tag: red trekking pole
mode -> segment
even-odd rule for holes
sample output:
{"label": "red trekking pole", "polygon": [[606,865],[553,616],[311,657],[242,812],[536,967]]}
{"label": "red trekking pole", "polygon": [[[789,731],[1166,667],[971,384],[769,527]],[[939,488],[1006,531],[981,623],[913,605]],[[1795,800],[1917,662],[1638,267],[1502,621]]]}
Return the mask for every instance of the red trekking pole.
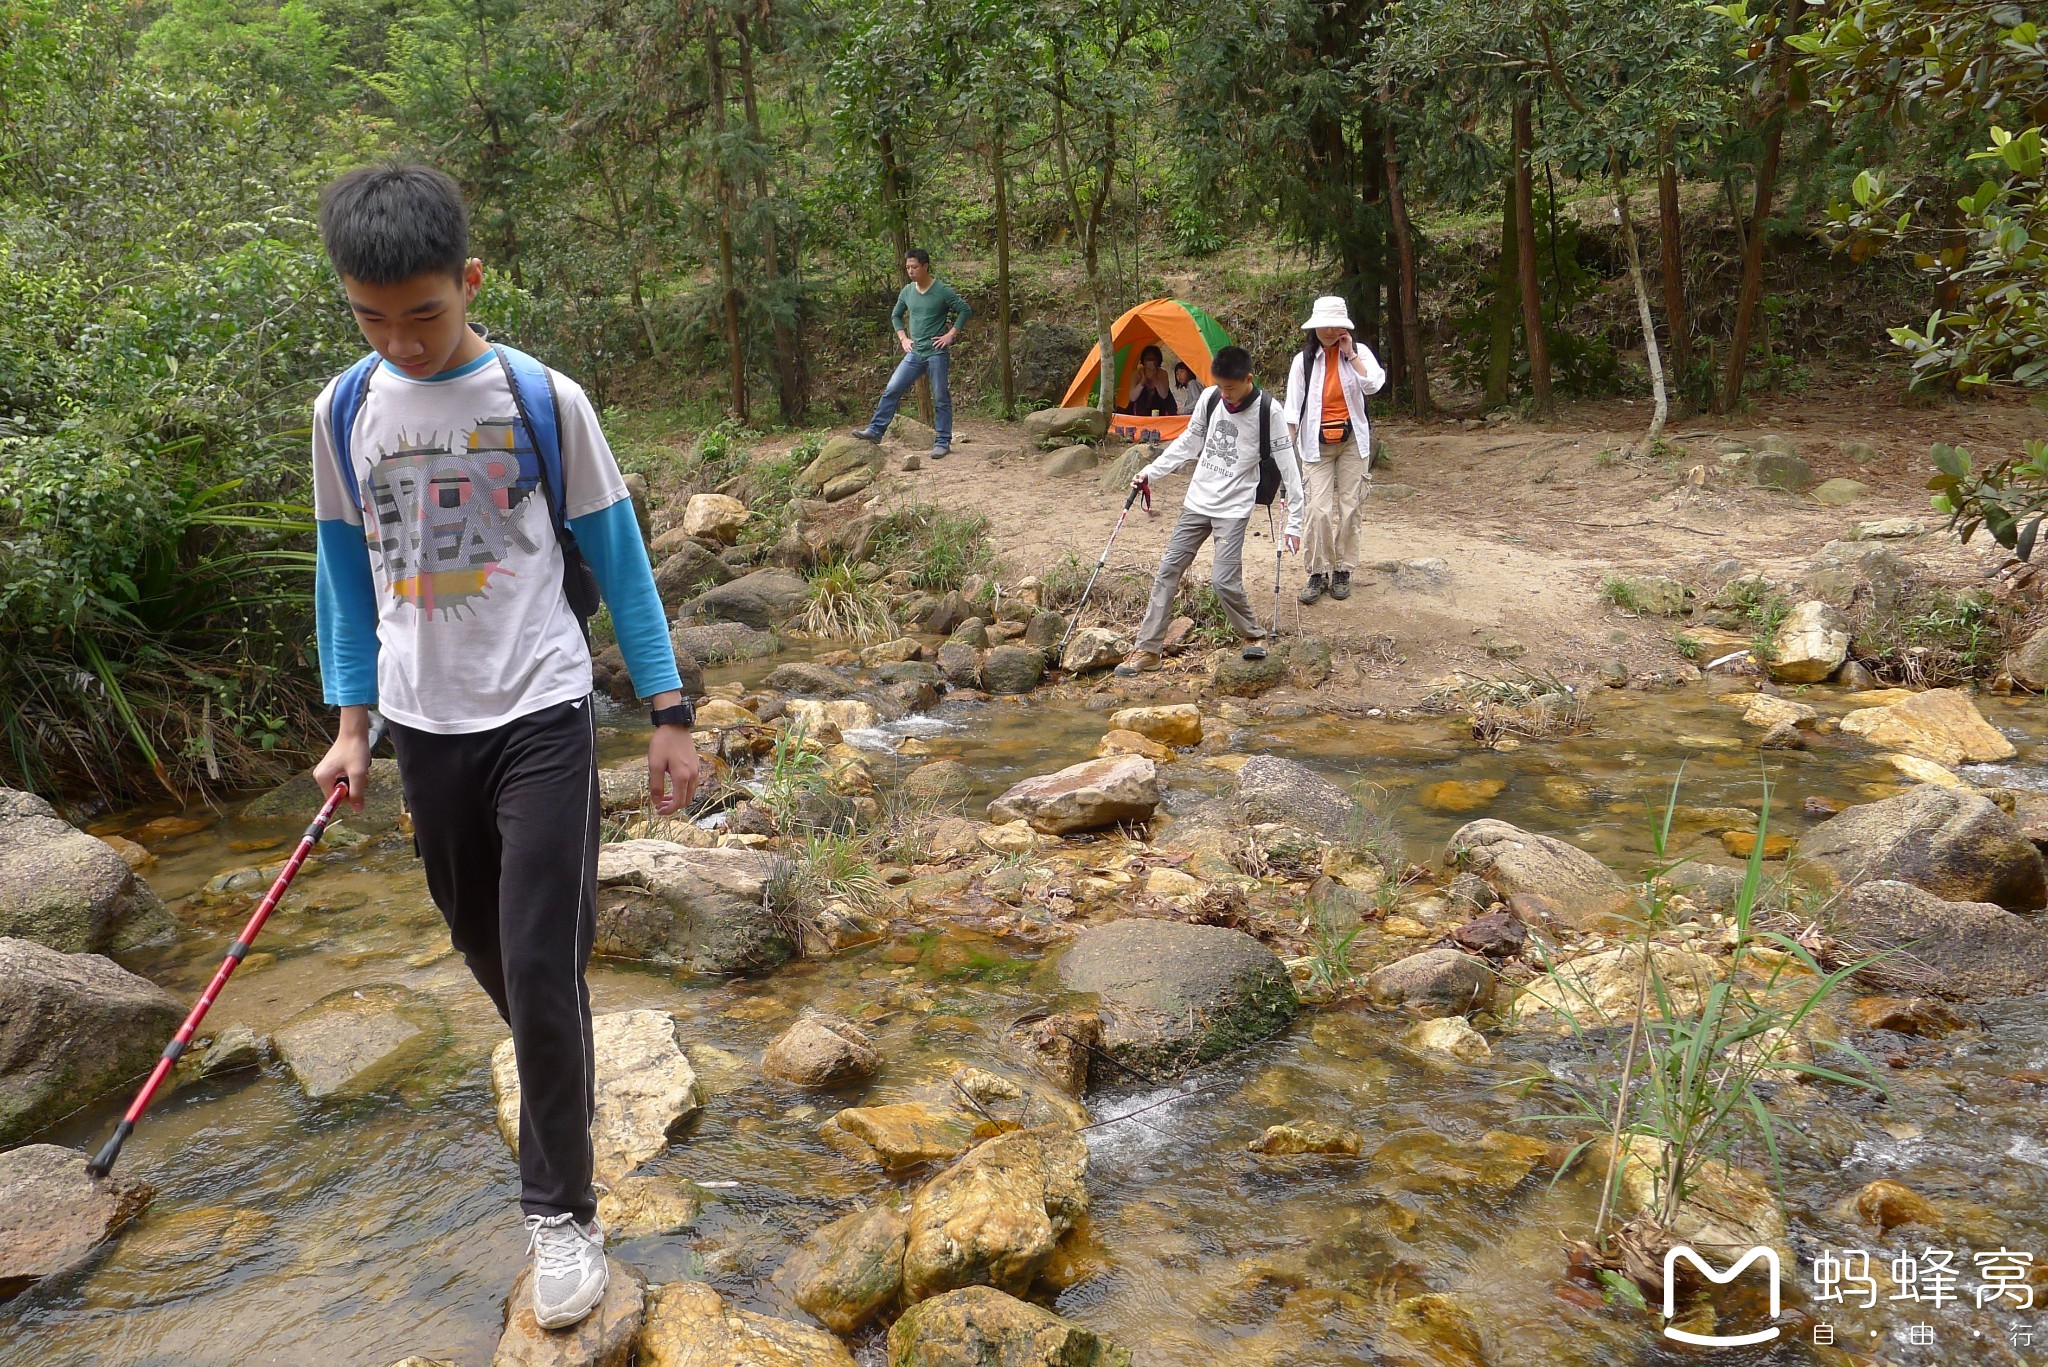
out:
{"label": "red trekking pole", "polygon": [[1077,627],[1094,583],[1102,570],[1132,506],[1142,495],[1148,515],[1153,511],[1149,480],[1140,480],[1132,488],[1117,522],[1079,601],[1076,606],[1068,628],[1059,645],[1057,655],[1063,659],[1066,646]]}
{"label": "red trekking pole", "polygon": [[[164,1049],[156,1065],[106,1144],[85,1166],[92,1177],[106,1177],[120,1152],[157,1090],[182,1055],[206,1015],[334,816],[337,807],[349,795],[346,778],[338,782],[303,836],[288,861],[231,946],[220,967],[174,1037]],[[368,748],[373,753],[385,733],[385,719],[373,713]]]}

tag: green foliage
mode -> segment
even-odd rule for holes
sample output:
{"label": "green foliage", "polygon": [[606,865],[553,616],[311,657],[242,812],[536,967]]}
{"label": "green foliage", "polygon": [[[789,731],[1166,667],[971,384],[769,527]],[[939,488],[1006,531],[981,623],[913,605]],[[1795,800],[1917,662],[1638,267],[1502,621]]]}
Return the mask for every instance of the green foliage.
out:
{"label": "green foliage", "polygon": [[883,563],[909,565],[913,587],[938,594],[961,588],[969,575],[992,572],[995,564],[987,517],[977,513],[963,514],[950,512],[932,503],[910,504],[891,513],[879,522],[870,545],[870,555]]}
{"label": "green foliage", "polygon": [[823,566],[810,580],[808,597],[801,621],[804,629],[813,635],[863,644],[892,639],[898,634],[886,592],[877,585],[863,580],[854,566],[841,562]]}
{"label": "green foliage", "polygon": [[[1603,1142],[1617,1147],[1644,1139],[1659,1200],[1649,1219],[1664,1231],[1675,1227],[1680,1207],[1719,1165],[1734,1165],[1746,1147],[1760,1147],[1769,1157],[1774,1175],[1782,1177],[1778,1131],[1769,1106],[1771,1086],[1780,1081],[1814,1079],[1881,1092],[1876,1067],[1849,1045],[1834,1046],[1861,1075],[1811,1060],[1798,1045],[1798,1029],[1868,959],[1825,969],[1800,934],[1796,918],[1778,917],[1770,909],[1775,894],[1762,875],[1771,786],[1765,784],[1754,844],[1728,918],[1730,951],[1710,984],[1667,982],[1651,947],[1677,920],[1664,876],[1669,835],[1678,802],[1682,772],[1651,832],[1655,862],[1640,888],[1633,929],[1623,944],[1640,967],[1634,1008],[1615,1018],[1602,1008],[1569,963],[1544,965],[1551,992],[1571,1010],[1563,1018],[1592,1066],[1528,1078],[1525,1085],[1564,1097],[1567,1109],[1527,1120],[1597,1125],[1601,1137],[1582,1141],[1577,1153]],[[1593,1237],[1606,1238],[1605,1222],[1625,1165],[1613,1162]]]}
{"label": "green foliage", "polygon": [[2029,560],[2037,546],[2043,518],[2048,515],[2048,441],[2032,440],[2023,443],[2023,455],[2005,458],[1980,475],[1975,472],[1969,452],[1949,444],[1936,444],[1930,453],[1935,472],[1928,482],[1934,508],[1950,516],[1950,524],[1966,543],[1982,528],[2023,562]]}
{"label": "green foliage", "polygon": [[[2048,176],[2044,176],[2042,113],[2048,110],[2048,37],[2023,5],[2003,3],[1953,4],[1945,0],[1841,0],[1813,32],[1791,38],[1829,111],[1837,115],[1880,108],[1943,160],[1942,173],[1919,185],[1879,164],[1865,167],[1830,210],[1840,244],[1858,261],[1883,248],[1908,247],[1917,266],[1948,290],[1951,300],[1921,324],[1891,328],[1891,340],[1910,358],[1915,379],[1972,388],[2048,386]],[[1932,217],[1943,229],[1930,234],[1921,225]]]}

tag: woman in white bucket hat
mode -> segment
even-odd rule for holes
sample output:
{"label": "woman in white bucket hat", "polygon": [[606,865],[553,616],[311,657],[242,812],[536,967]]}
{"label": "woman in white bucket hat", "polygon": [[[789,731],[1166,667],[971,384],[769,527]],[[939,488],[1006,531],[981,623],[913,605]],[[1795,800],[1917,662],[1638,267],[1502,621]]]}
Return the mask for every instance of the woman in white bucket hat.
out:
{"label": "woman in white bucket hat", "polygon": [[1308,579],[1298,598],[1304,605],[1316,602],[1325,592],[1340,600],[1350,596],[1350,574],[1357,569],[1358,515],[1369,473],[1370,436],[1365,398],[1385,386],[1386,373],[1369,348],[1354,342],[1346,301],[1337,295],[1316,298],[1309,318],[1302,325],[1304,340],[1291,365],[1284,409],[1295,451],[1299,453],[1308,503],[1304,552]]}

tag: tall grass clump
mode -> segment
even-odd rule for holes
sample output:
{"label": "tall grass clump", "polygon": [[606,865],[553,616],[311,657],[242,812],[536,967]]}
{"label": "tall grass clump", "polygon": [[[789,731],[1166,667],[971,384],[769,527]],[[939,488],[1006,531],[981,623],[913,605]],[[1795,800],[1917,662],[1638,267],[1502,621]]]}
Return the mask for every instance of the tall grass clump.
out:
{"label": "tall grass clump", "polygon": [[910,571],[912,586],[928,592],[942,593],[961,588],[970,575],[990,573],[996,566],[986,517],[977,513],[954,513],[927,502],[898,509],[881,520],[870,543],[870,555],[884,563],[905,565]]}
{"label": "tall grass clump", "polygon": [[814,635],[866,644],[894,638],[898,633],[886,591],[876,584],[863,581],[853,565],[838,561],[821,568],[810,580],[807,602],[801,619],[804,629]]}
{"label": "tall grass clump", "polygon": [[[1777,897],[1762,873],[1770,810],[1768,782],[1751,853],[1726,922],[1727,958],[1713,974],[1669,980],[1655,953],[1682,911],[1661,879],[1680,785],[1676,782],[1651,835],[1656,864],[1640,888],[1623,947],[1638,969],[1632,1008],[1612,1016],[1570,962],[1547,961],[1533,987],[1565,1010],[1557,1012],[1589,1064],[1576,1078],[1547,1073],[1524,1080],[1524,1085],[1563,1098],[1559,1111],[1526,1118],[1593,1131],[1573,1149],[1571,1159],[1604,1147],[1609,1167],[1590,1241],[1579,1248],[1602,1270],[1661,1293],[1663,1252],[1673,1243],[1683,1208],[1716,1169],[1731,1170],[1745,1154],[1760,1151],[1768,1158],[1774,1186],[1783,1189],[1781,1138],[1767,1102],[1773,1083],[1814,1080],[1880,1091],[1871,1061],[1847,1044],[1834,1045],[1854,1073],[1811,1059],[1797,1030],[1868,958],[1827,970],[1816,956],[1812,935],[1776,910]],[[1656,1198],[1650,1207],[1617,1224],[1616,1201],[1630,1163],[1647,1166]]]}

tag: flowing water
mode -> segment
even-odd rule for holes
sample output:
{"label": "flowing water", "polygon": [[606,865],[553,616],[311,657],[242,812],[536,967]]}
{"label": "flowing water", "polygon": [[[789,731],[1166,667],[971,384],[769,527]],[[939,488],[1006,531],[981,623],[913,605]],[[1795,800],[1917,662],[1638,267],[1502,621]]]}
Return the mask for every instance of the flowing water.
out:
{"label": "flowing water", "polygon": [[[2047,1024],[2037,998],[1973,1009],[1986,1028],[1914,1046],[1884,1101],[1844,1088],[1784,1087],[1775,1098],[1798,1267],[1785,1275],[1786,1337],[1770,1345],[1702,1353],[1656,1338],[1642,1314],[1610,1309],[1566,1279],[1560,1231],[1583,1232],[1598,1201],[1596,1178],[1501,1172],[1473,1158],[1479,1136],[1543,1108],[1509,1085],[1537,1067],[1572,1067],[1571,1047],[1542,1036],[1508,1036],[1476,1067],[1427,1062],[1397,1045],[1403,1021],[1347,1008],[1305,1011],[1290,1031],[1168,1091],[1093,1094],[1090,1139],[1092,1213],[1062,1258],[1057,1309],[1134,1348],[1141,1367],[1463,1361],[1386,1335],[1387,1315],[1402,1298],[1440,1291],[1476,1315],[1487,1361],[1499,1364],[2035,1362],[2048,1348],[2048,1324],[2014,1302],[1974,1305],[1973,1254],[2002,1248],[2048,1262]],[[323,855],[293,891],[208,1022],[271,1029],[329,992],[394,982],[434,997],[452,1025],[448,1049],[386,1093],[339,1106],[309,1103],[279,1067],[183,1086],[151,1111],[121,1161],[159,1191],[150,1213],[85,1270],[0,1305],[0,1364],[386,1364],[411,1354],[487,1363],[523,1250],[515,1167],[494,1127],[488,1056],[503,1030],[447,943],[409,852],[391,844]],[[863,1020],[888,1063],[861,1099],[897,1100],[950,1059],[1010,1070],[999,1043],[1009,1021],[1044,1004],[1039,945],[996,931],[920,931],[752,980],[702,981],[600,961],[589,974],[598,1012],[653,1005],[676,1013],[712,1102],[653,1169],[719,1185],[692,1230],[615,1247],[656,1281],[698,1277],[761,1312],[797,1314],[768,1279],[788,1251],[817,1225],[901,1188],[826,1148],[813,1131],[843,1098],[797,1098],[760,1080],[759,1050],[807,1006]],[[1628,873],[1649,861],[1651,821],[1683,764],[1682,803],[1697,808],[1759,805],[1758,753],[1735,708],[1698,691],[1604,694],[1592,735],[1481,752],[1449,720],[1246,719],[1229,748],[1297,757],[1394,811],[1411,859],[1428,862],[1462,821],[1492,815],[1572,840]],[[888,753],[910,732],[918,750],[966,760],[982,783],[970,810],[1015,780],[1087,757],[1105,726],[1098,703],[1047,696],[942,706],[931,720],[852,738],[874,749],[879,781],[917,761]],[[1878,1176],[1900,1180],[1948,1210],[1960,1301],[1837,1306],[1815,1301],[1807,1263],[1822,1250],[1868,1249],[1875,1265],[1899,1250],[1829,1213],[1836,1202]],[[1890,767],[1847,746],[1771,756],[1776,829],[1797,834],[1803,797],[1860,801],[1902,790]],[[225,821],[162,846],[150,881],[171,902],[223,870],[277,857],[296,829]],[[192,904],[177,945],[130,961],[183,999],[197,994],[246,910]],[[1359,1129],[1376,1162],[1253,1159],[1244,1146],[1266,1126],[1307,1115]],[[1989,697],[1981,705],[2022,747],[2018,760],[1970,775],[1979,782],[2048,788],[2042,708]],[[1177,810],[1227,786],[1228,771],[1187,758],[1164,771]],[[109,1098],[41,1137],[80,1148],[98,1144],[121,1105]],[[1473,811],[1434,810],[1424,791],[1446,779],[1502,788]],[[1679,823],[1685,847],[1719,854],[1718,843]],[[607,755],[628,758],[635,739],[622,727]],[[854,1345],[864,1364],[883,1360],[878,1340]],[[1841,1347],[1811,1346],[1822,1321]],[[2044,1348],[2012,1345],[2023,1326]]]}

